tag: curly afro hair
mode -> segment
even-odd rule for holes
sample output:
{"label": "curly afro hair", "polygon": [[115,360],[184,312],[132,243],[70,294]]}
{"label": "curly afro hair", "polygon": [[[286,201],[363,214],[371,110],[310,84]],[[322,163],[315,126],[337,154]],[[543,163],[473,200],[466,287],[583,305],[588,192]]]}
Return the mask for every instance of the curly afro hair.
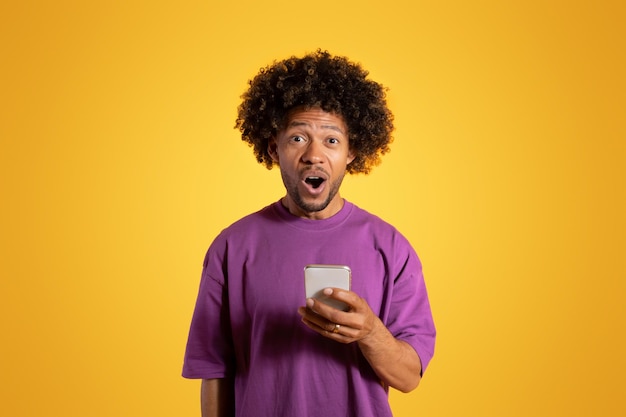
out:
{"label": "curly afro hair", "polygon": [[393,116],[386,104],[386,89],[380,84],[368,79],[368,73],[358,64],[351,62],[346,57],[332,56],[327,51],[318,50],[301,58],[292,57],[261,69],[258,75],[248,82],[251,87],[241,96],[243,100],[238,109],[236,127],[241,131],[243,140],[253,147],[257,161],[270,169],[275,165],[268,152],[268,142],[281,128],[290,110],[297,107],[318,107],[327,112],[342,116],[348,128],[350,148],[356,156],[346,169],[350,173],[369,173],[372,168],[380,163],[381,156],[389,151],[389,145],[392,141]]}

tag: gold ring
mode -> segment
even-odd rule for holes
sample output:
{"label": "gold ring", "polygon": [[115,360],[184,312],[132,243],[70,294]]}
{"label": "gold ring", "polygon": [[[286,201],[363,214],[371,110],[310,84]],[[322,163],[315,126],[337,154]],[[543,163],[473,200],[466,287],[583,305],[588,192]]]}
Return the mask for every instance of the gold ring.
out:
{"label": "gold ring", "polygon": [[333,330],[331,331],[334,333],[339,333],[339,330],[341,326],[340,324],[335,324],[335,326]]}

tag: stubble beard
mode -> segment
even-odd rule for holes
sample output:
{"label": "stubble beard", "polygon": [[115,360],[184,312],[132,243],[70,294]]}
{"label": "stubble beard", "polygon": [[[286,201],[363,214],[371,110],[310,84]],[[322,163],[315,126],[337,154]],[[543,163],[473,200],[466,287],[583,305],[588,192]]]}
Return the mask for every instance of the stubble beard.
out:
{"label": "stubble beard", "polygon": [[322,211],[327,208],[338,192],[342,183],[345,174],[329,184],[330,188],[327,198],[323,201],[319,203],[307,203],[302,197],[298,190],[298,184],[287,180],[283,175],[283,181],[285,185],[288,195],[301,210],[306,213],[314,213]]}

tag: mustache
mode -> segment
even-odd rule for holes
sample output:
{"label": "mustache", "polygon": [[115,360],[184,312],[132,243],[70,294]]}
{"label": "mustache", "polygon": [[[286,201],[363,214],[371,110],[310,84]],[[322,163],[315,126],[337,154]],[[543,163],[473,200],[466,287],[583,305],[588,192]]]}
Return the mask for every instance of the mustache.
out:
{"label": "mustache", "polygon": [[313,176],[319,176],[325,178],[329,178],[330,176],[326,170],[325,169],[320,167],[315,167],[317,168],[307,168],[301,169],[299,173],[300,177]]}

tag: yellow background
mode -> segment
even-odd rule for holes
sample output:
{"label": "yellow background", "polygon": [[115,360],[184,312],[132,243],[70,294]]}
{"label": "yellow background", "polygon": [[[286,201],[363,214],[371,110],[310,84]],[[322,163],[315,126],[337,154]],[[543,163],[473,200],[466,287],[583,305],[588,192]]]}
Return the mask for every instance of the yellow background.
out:
{"label": "yellow background", "polygon": [[420,387],[410,394],[391,393],[395,416],[624,416],[625,402],[626,156],[625,13],[621,1],[320,1],[316,2],[260,1],[59,1],[3,2],[0,8],[0,101],[1,273],[0,416],[189,416],[198,415],[198,382],[180,378],[183,353],[204,252],[216,234],[234,220],[278,199],[284,193],[278,172],[258,165],[233,128],[237,104],[249,78],[274,59],[324,48],[360,62],[389,89],[389,100],[397,125],[392,151],[371,175],[346,178],[342,195],[397,226],[412,242],[423,261],[439,335],[436,355]]}

